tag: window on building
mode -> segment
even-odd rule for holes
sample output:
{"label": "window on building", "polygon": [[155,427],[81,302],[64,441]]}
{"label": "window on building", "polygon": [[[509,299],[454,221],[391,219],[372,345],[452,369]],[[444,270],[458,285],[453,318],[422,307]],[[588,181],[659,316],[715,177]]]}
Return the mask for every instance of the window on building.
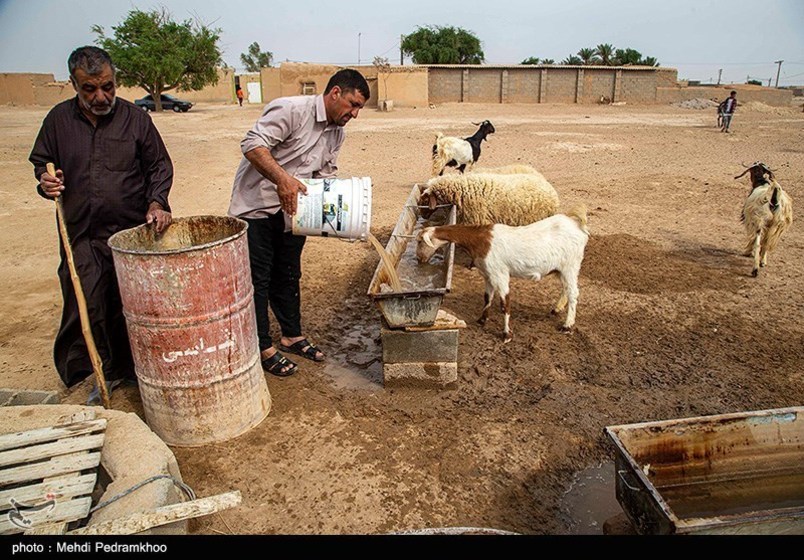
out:
{"label": "window on building", "polygon": [[316,95],[316,86],[315,82],[302,82],[302,95]]}

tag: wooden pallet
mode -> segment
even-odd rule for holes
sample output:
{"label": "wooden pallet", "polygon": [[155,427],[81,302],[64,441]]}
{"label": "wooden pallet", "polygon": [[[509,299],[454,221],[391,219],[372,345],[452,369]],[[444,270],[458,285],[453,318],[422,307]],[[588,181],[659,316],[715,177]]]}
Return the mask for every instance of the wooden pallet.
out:
{"label": "wooden pallet", "polygon": [[67,523],[87,517],[91,506],[91,493],[95,487],[107,423],[106,419],[95,419],[94,411],[79,417],[70,417],[62,424],[36,430],[0,435],[0,534],[35,532],[36,528],[46,525],[66,528]]}

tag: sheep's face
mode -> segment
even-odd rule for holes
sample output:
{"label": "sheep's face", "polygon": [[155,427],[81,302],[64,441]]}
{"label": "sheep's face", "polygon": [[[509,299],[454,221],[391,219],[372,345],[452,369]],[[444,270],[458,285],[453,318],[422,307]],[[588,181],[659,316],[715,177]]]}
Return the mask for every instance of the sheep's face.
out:
{"label": "sheep's face", "polygon": [[435,211],[438,203],[436,196],[431,192],[425,192],[420,197],[418,201],[419,211],[420,216],[426,220],[430,218]]}

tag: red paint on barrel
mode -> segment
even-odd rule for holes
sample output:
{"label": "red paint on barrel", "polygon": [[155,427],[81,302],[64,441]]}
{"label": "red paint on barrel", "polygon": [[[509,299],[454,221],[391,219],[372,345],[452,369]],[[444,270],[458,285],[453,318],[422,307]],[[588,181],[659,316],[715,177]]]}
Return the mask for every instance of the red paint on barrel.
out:
{"label": "red paint on barrel", "polygon": [[245,432],[263,420],[270,410],[271,400],[260,362],[246,235],[247,223],[235,218],[215,216],[177,218],[163,235],[157,237],[152,227],[142,226],[117,233],[110,240],[147,424],[167,443],[176,446],[195,446],[227,440]]}

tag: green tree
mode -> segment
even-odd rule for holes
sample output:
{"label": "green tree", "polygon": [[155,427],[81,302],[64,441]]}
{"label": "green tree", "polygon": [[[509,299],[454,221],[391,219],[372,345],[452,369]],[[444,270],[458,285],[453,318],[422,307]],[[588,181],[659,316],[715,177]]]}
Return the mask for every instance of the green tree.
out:
{"label": "green tree", "polygon": [[624,49],[616,49],[613,59],[613,64],[620,65],[639,65],[642,59],[642,55],[639,51],[629,48]]}
{"label": "green tree", "polygon": [[658,67],[660,65],[659,64],[658,60],[654,57],[646,57],[639,63],[642,65],[654,67]]}
{"label": "green tree", "polygon": [[578,51],[577,55],[581,58],[583,64],[586,65],[596,64],[600,62],[600,59],[596,55],[595,49],[591,48],[583,48]]}
{"label": "green tree", "polygon": [[583,63],[582,59],[579,57],[575,55],[570,55],[562,61],[561,64],[566,65],[582,65]]}
{"label": "green tree", "polygon": [[480,64],[485,60],[480,40],[471,32],[461,28],[436,26],[420,27],[413,33],[405,36],[401,44],[403,53],[412,57],[412,61],[416,64]]}
{"label": "green tree", "polygon": [[613,45],[609,44],[599,44],[595,49],[595,53],[600,59],[600,64],[605,65],[612,65],[613,61],[613,57],[614,49]]}
{"label": "green tree", "polygon": [[537,57],[528,57],[519,64],[526,65],[537,65],[541,63],[540,61],[541,59]]}
{"label": "green tree", "polygon": [[555,60],[553,59],[543,59],[540,64],[551,65],[555,64]]}
{"label": "green tree", "polygon": [[117,69],[117,83],[127,87],[141,87],[153,96],[157,112],[161,110],[161,93],[168,90],[188,91],[199,90],[208,84],[216,84],[218,79],[217,67],[221,62],[221,52],[218,46],[221,29],[211,28],[189,20],[179,23],[173,21],[167,11],[163,9],[146,12],[136,9],[129,12],[125,20],[117,26],[113,26],[114,37],[107,37],[102,26],[93,25],[91,30],[99,36],[95,42],[109,53]]}
{"label": "green tree", "polygon": [[259,72],[261,67],[271,67],[273,58],[273,53],[268,51],[262,52],[258,43],[254,41],[248,48],[248,53],[241,53],[240,58],[241,61],[248,72]]}

